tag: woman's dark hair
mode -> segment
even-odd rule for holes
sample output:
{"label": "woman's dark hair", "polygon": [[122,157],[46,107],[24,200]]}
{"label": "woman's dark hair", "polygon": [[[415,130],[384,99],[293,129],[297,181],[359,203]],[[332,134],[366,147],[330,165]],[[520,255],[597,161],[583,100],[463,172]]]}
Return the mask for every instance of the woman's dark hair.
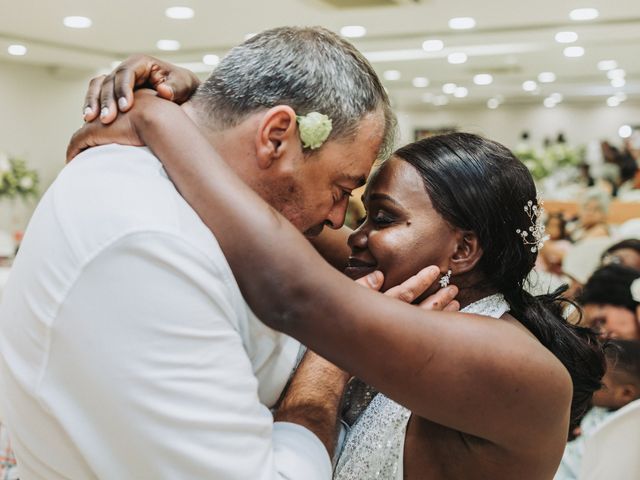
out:
{"label": "woman's dark hair", "polygon": [[509,304],[513,315],[548,349],[559,359],[570,373],[573,383],[570,431],[577,427],[582,417],[590,407],[593,392],[600,388],[606,365],[602,348],[595,331],[567,322],[562,314],[566,301],[560,296],[566,289],[566,285],[549,294],[534,297],[525,290],[525,282],[536,261],[537,250],[526,244],[516,230],[527,231],[533,222],[524,208],[531,201],[537,206],[537,194],[534,182],[525,165],[514,156],[510,150],[500,144],[470,133],[452,133],[432,137],[410,144],[396,151],[395,155],[415,167],[421,175],[427,192],[436,211],[454,227],[475,232],[483,252],[477,267],[491,287],[502,293]]}
{"label": "woman's dark hair", "polygon": [[608,256],[612,254],[616,251],[624,249],[630,249],[635,251],[640,255],[640,239],[630,238],[631,239],[626,239],[619,242],[609,247],[601,256],[601,260],[603,260]]}
{"label": "woman's dark hair", "polygon": [[633,298],[631,292],[631,285],[634,280],[640,277],[640,271],[634,269],[629,267],[617,264],[610,264],[595,271],[584,286],[578,298],[578,302],[582,305],[591,304],[605,305],[607,304],[626,308],[635,313],[638,303]]}

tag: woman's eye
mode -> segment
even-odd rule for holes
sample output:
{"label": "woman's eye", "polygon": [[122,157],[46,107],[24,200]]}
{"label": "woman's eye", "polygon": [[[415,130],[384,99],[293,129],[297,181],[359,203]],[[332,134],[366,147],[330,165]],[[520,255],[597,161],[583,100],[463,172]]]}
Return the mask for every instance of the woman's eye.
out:
{"label": "woman's eye", "polygon": [[378,212],[373,216],[372,220],[374,224],[384,226],[392,223],[394,219],[389,215],[383,212]]}

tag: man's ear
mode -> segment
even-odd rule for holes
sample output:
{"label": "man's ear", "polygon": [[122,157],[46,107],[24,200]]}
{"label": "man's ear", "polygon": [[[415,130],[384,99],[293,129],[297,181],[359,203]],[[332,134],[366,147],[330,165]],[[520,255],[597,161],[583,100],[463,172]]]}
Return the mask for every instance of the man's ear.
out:
{"label": "man's ear", "polygon": [[469,272],[474,268],[481,258],[483,254],[483,251],[479,244],[478,238],[474,232],[466,231],[458,231],[456,234],[457,240],[456,245],[456,249],[450,259],[450,267],[454,274],[459,274]]}
{"label": "man's ear", "polygon": [[284,105],[279,105],[268,110],[262,118],[259,124],[255,140],[256,144],[256,154],[259,167],[264,169],[270,168],[277,160],[281,168],[290,168],[294,165],[289,165],[302,153],[302,147],[299,138],[295,111],[291,107]]}

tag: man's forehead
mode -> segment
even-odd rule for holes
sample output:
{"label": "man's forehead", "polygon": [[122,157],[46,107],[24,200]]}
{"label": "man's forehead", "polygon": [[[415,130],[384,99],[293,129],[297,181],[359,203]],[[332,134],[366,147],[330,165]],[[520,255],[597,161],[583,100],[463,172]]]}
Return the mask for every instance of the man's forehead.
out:
{"label": "man's forehead", "polygon": [[366,183],[366,175],[362,174],[351,174],[343,172],[338,177],[338,181],[348,183],[355,186],[355,188],[362,186]]}

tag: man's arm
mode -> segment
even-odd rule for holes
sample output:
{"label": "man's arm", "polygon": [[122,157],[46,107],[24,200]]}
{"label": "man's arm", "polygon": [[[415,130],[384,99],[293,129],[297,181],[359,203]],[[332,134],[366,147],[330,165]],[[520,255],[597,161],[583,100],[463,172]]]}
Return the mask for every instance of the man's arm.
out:
{"label": "man's arm", "polygon": [[57,319],[42,389],[44,396],[69,398],[72,408],[52,413],[63,423],[93,471],[101,478],[298,479],[329,479],[331,474],[330,460],[322,442],[308,429],[289,423],[274,424],[269,410],[258,401],[257,383],[239,333],[234,327],[235,317],[225,272],[217,268],[210,258],[176,235],[154,232],[130,235],[108,248],[88,264],[67,297]]}

